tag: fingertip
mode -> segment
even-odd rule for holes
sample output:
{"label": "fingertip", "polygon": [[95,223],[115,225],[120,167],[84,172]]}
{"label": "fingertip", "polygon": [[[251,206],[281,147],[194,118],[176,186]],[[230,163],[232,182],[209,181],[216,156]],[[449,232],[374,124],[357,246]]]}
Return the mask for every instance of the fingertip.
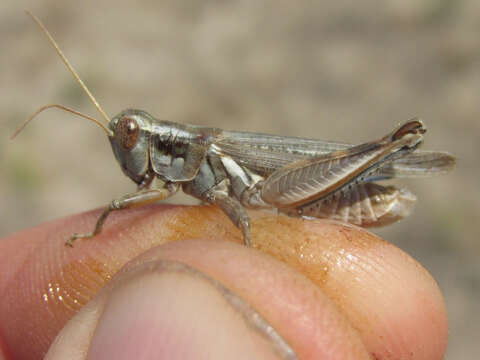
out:
{"label": "fingertip", "polygon": [[[284,217],[266,219],[256,233],[261,232],[257,246],[263,250],[293,267],[316,283],[347,317],[354,327],[359,330],[363,340],[371,354],[379,358],[395,356],[402,358],[441,359],[446,351],[448,324],[444,300],[436,282],[424,268],[405,252],[369,232],[357,227],[330,221],[310,221],[296,222]],[[276,232],[269,231],[269,226],[277,228]]]}

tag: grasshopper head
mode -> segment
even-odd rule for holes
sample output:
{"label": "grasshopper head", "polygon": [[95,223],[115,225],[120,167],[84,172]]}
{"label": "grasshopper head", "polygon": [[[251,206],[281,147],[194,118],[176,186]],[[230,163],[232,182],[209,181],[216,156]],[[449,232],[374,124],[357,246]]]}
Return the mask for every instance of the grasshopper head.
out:
{"label": "grasshopper head", "polygon": [[140,184],[146,175],[149,169],[149,148],[152,118],[149,114],[143,111],[134,109],[128,109],[123,111],[112,119],[108,126],[112,133],[109,138],[114,154],[124,173],[136,183]]}

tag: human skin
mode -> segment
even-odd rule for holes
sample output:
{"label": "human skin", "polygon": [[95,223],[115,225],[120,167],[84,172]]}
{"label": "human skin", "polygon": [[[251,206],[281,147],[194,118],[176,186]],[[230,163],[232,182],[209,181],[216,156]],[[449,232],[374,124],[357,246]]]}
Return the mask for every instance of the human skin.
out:
{"label": "human skin", "polygon": [[73,232],[87,232],[91,230],[101,209],[44,224],[12,235],[0,241],[0,359],[40,359],[48,352],[47,359],[128,358],[133,354],[139,358],[200,359],[232,358],[273,358],[326,359],[443,359],[447,338],[447,318],[442,296],[435,282],[423,267],[401,250],[363,229],[326,220],[308,221],[252,211],[252,248],[244,247],[240,233],[217,208],[209,206],[181,206],[154,205],[112,214],[107,221],[103,232],[93,239],[79,240],[72,249],[63,244]]}

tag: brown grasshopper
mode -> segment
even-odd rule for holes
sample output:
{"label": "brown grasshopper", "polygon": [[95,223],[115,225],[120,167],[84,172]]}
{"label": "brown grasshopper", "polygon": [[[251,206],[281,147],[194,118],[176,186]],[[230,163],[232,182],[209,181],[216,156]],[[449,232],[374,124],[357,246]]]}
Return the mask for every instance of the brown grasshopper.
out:
{"label": "brown grasshopper", "polygon": [[[411,212],[416,198],[409,190],[376,184],[375,181],[401,177],[416,177],[446,173],[454,168],[455,158],[449,153],[418,151],[426,129],[420,120],[413,118],[382,138],[356,146],[328,141],[225,130],[187,125],[156,119],[146,112],[129,108],[110,120],[68,61],[48,31],[34,15],[28,13],[39,25],[63,61],[108,124],[58,104],[42,106],[15,132],[14,137],[40,112],[51,107],[61,108],[92,121],[103,128],[111,144],[113,152],[124,173],[137,184],[137,191],[112,201],[98,219],[93,232],[86,234],[75,234],[65,243],[71,247],[75,239],[92,237],[101,232],[104,223],[110,212],[165,199],[173,195],[182,187],[183,191],[205,202],[219,206],[241,231],[246,245],[250,245],[250,221],[245,208],[275,209],[290,216],[309,218],[331,218],[366,227],[387,225],[405,217]],[[161,179],[162,187],[152,187],[153,178]]]}

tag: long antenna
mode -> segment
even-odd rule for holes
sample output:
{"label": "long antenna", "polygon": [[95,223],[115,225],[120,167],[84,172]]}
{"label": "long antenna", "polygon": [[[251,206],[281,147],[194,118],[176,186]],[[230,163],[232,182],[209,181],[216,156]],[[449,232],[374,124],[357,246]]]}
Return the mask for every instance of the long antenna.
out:
{"label": "long antenna", "polygon": [[67,107],[59,104],[52,104],[48,105],[45,105],[40,108],[27,119],[14,133],[10,138],[12,140],[23,130],[28,123],[40,113],[47,109],[52,108],[58,108],[74,114],[94,122],[101,127],[102,127],[109,137],[113,136],[113,132],[95,118],[89,116]]}
{"label": "long antenna", "polygon": [[39,26],[48,38],[51,43],[62,60],[74,77],[88,96],[90,100],[100,113],[107,123],[109,123],[110,119],[103,110],[98,103],[87,87],[81,79],[73,67],[69,62],[58,45],[49,32],[43,24],[37,17],[27,10],[25,10],[26,14],[30,16]]}

